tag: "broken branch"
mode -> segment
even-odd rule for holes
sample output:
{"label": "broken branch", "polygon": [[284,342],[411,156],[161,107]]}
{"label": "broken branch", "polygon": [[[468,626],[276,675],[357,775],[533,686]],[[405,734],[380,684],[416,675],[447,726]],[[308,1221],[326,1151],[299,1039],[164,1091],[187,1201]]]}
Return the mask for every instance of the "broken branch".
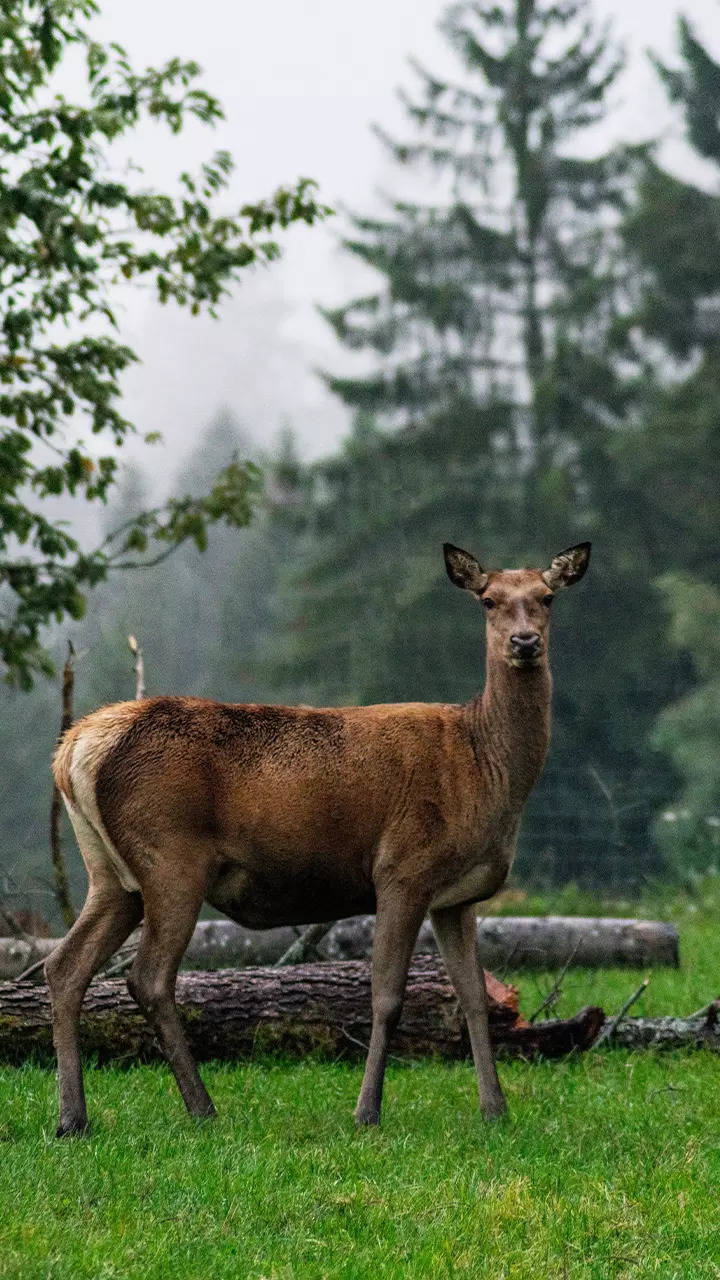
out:
{"label": "broken branch", "polygon": [[134,635],[129,635],[128,640],[129,648],[135,659],[136,692],[135,694],[136,700],[141,700],[146,696],[144,662],[143,653],[142,649]]}
{"label": "broken branch", "polygon": [[[55,894],[64,924],[69,928],[74,924],[76,918],[71,898],[66,864],[62,848],[60,826],[62,803],[59,788],[54,784],[52,794],[50,824],[50,846],[54,877]],[[58,744],[73,722],[74,658],[75,651],[71,640],[68,640],[68,654],[63,671],[62,690],[62,710],[60,732],[58,738]]]}
{"label": "broken branch", "polygon": [[592,1047],[596,1048],[601,1044],[612,1039],[619,1026],[626,1014],[635,1002],[637,1001],[647,988],[651,979],[651,975],[648,975],[639,986],[625,1002],[619,1012],[610,1023],[603,1027],[595,1043]]}

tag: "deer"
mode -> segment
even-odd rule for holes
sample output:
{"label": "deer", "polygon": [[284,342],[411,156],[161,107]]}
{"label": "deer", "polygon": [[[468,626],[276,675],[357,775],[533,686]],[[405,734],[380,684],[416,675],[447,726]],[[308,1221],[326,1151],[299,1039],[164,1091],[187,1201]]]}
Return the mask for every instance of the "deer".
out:
{"label": "deer", "polygon": [[191,1117],[214,1116],[214,1106],[190,1052],[174,1002],[177,972],[204,902],[249,928],[306,923],[372,912],[376,915],[371,977],[372,1029],[355,1118],[359,1126],[378,1125],[390,1040],[400,1018],[410,960],[420,926],[428,911],[444,962],[466,1019],[482,1111],[490,1121],[507,1111],[489,1037],[487,993],[476,943],[476,904],[497,894],[512,867],[522,809],[543,768],[550,741],[551,677],[548,657],[550,612],[556,594],[584,577],[591,547],[584,541],[557,554],[546,569],[484,570],[474,555],[447,542],[444,561],[450,581],[479,602],[487,620],[485,688],[466,704],[407,703],[323,708],[223,703],[183,696],[164,696],[100,707],[70,728],[59,743],[52,766],[87,869],[89,890],[81,915],[45,963],[59,1076],[59,1137],[89,1132],[79,1044],[79,1014],[88,983],[142,921],[139,946],[127,979],[128,990],[153,1028]]}

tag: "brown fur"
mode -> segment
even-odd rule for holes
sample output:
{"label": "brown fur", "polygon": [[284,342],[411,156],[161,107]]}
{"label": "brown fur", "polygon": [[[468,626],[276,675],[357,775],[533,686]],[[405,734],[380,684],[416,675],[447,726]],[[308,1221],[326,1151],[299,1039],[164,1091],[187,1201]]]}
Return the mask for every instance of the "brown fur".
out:
{"label": "brown fur", "polygon": [[[522,807],[543,766],[549,740],[551,683],[547,657],[549,587],[538,569],[485,573],[470,554],[449,547],[446,556],[450,578],[480,598],[488,610],[487,674],[484,692],[468,704],[404,704],[318,709],[216,703],[192,698],[158,698],[102,708],[69,730],[55,756],[55,777],[69,804],[91,880],[90,903],[106,898],[105,914],[122,914],[123,925],[136,917],[128,904],[141,891],[146,915],[143,942],[128,984],[158,1029],[189,1109],[204,1115],[212,1106],[184,1043],[172,997],[175,974],[203,899],[249,927],[308,922],[377,909],[373,988],[373,1036],[357,1114],[361,1123],[377,1121],[388,1038],[398,1019],[408,964],[417,928],[428,909],[468,1019],[485,1113],[497,1115],[505,1108],[489,1047],[484,987],[474,950],[474,903],[498,891],[511,866]],[[60,1131],[75,1130],[85,1122],[84,1099],[68,1087]],[[117,937],[98,912],[88,918],[96,954]],[[585,572],[569,552],[554,572],[554,590]],[[68,960],[83,940],[82,916],[66,943]],[[51,987],[64,987],[50,966]],[[74,1080],[77,1086],[77,1062],[68,1050]]]}
{"label": "brown fur", "polygon": [[[108,747],[117,737],[118,732],[126,727],[136,714],[138,703],[123,703],[103,707],[78,721],[64,734],[55,752],[52,765],[55,783],[67,799],[74,803],[76,798],[71,773],[75,746],[81,738],[92,754],[96,764],[104,755]],[[91,724],[92,732],[86,733]]]}
{"label": "brown fur", "polygon": [[52,767],[55,784],[68,800],[74,801],[74,795],[70,773],[70,766],[75,742],[82,722],[79,722],[66,731],[56,749],[52,763]]}

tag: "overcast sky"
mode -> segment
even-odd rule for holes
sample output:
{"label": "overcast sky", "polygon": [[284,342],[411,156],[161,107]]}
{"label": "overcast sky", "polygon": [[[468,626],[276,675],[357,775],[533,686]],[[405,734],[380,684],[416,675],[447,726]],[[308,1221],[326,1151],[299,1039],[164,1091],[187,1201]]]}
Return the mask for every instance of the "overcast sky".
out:
{"label": "overcast sky", "polygon": [[[151,125],[133,139],[133,154],[154,182],[169,181],[182,168],[196,166],[216,145],[229,147],[237,163],[232,194],[242,200],[267,196],[276,185],[306,174],[319,180],[322,197],[335,208],[376,209],[379,189],[392,190],[392,171],[368,125],[374,120],[402,134],[402,116],[395,94],[396,86],[413,84],[406,60],[411,53],[431,69],[453,66],[436,25],[444,6],[437,0],[364,0],[362,7],[343,0],[285,0],[232,4],[224,0],[173,0],[173,4],[125,0],[104,6],[98,34],[124,43],[137,63],[159,62],[174,54],[199,60],[205,71],[205,85],[223,101],[228,120],[214,135],[196,128],[175,141]],[[342,302],[367,286],[368,278],[337,247],[340,219],[325,228],[293,232],[287,239],[284,260],[244,283],[216,323],[155,307],[147,296],[131,298],[124,309],[124,335],[139,352],[144,364],[126,379],[126,409],[143,430],[162,430],[173,455],[185,450],[220,406],[229,406],[257,439],[271,439],[284,422],[292,423],[307,456],[327,452],[347,425],[345,410],[327,394],[315,373],[316,367],[347,368],[347,358],[315,311],[316,304]],[[648,45],[667,58],[673,55],[678,4],[672,0],[595,0],[597,17],[612,19],[615,34],[629,53],[629,68],[614,96],[617,104],[606,139],[671,135],[671,116],[645,55]],[[682,9],[718,56],[718,0],[688,0]],[[668,137],[667,156],[681,166],[682,148]],[[166,468],[169,455],[152,452],[156,466]]]}

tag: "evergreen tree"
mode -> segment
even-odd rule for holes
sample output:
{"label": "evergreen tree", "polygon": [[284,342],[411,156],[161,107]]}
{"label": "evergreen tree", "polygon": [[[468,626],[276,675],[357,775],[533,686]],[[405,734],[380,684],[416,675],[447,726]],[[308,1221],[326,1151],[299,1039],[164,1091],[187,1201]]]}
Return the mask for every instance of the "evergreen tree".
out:
{"label": "evergreen tree", "polygon": [[327,315],[344,345],[378,352],[383,362],[371,377],[332,377],[329,384],[351,407],[375,413],[381,426],[410,427],[410,449],[418,432],[432,430],[453,447],[457,438],[480,475],[498,473],[503,493],[499,515],[513,510],[516,547],[526,553],[549,523],[549,509],[558,498],[563,528],[570,491],[576,505],[582,490],[583,462],[595,472],[605,465],[604,443],[609,422],[623,419],[629,388],[607,352],[609,337],[622,348],[623,334],[613,317],[626,308],[626,285],[613,229],[626,195],[631,154],[617,150],[588,159],[578,158],[584,134],[605,111],[605,97],[621,66],[604,33],[594,32],[584,0],[557,5],[534,0],[504,0],[503,4],[463,3],[450,8],[441,26],[463,65],[467,83],[442,82],[417,66],[421,98],[404,101],[420,139],[410,145],[383,138],[399,164],[432,166],[448,199],[429,207],[396,202],[391,220],[355,219],[357,235],[346,243],[349,250],[385,276],[384,288]]}
{"label": "evergreen tree", "polygon": [[[715,183],[687,181],[663,169],[651,151],[646,155],[636,201],[626,217],[623,234],[642,276],[642,305],[634,317],[648,337],[659,340],[674,357],[684,360],[710,348],[716,354],[720,333],[718,290],[720,279],[720,200]],[[678,19],[679,66],[672,68],[655,59],[655,65],[672,102],[680,109],[687,141],[693,152],[718,170],[720,163],[720,65],[711,58],[685,18]]]}
{"label": "evergreen tree", "polygon": [[[98,587],[90,616],[75,630],[77,647],[89,652],[83,675],[83,690],[90,706],[133,695],[132,666],[127,643],[129,633],[137,636],[145,656],[147,692],[153,694],[172,693],[217,696],[217,654],[226,640],[221,627],[228,581],[237,558],[242,556],[246,529],[230,529],[216,526],[203,553],[193,546],[182,547],[160,567],[132,569]],[[232,464],[235,456],[253,457],[253,444],[230,413],[222,410],[198,435],[196,442],[178,468],[173,484],[191,495],[202,493],[213,476]],[[115,528],[121,511],[131,515],[147,506],[147,479],[144,474],[127,468],[107,516],[107,527]]]}
{"label": "evergreen tree", "polygon": [[278,669],[274,659],[278,635],[290,622],[289,603],[284,586],[294,566],[307,551],[309,536],[305,518],[308,475],[300,460],[293,431],[287,425],[281,432],[273,450],[259,456],[265,482],[263,496],[254,521],[235,542],[234,553],[223,583],[214,667],[219,695],[233,701],[250,702],[301,702],[307,699],[303,681],[288,681]]}
{"label": "evergreen tree", "polygon": [[720,868],[720,675],[720,590],[684,574],[665,574],[658,584],[666,599],[671,618],[671,641],[682,652],[691,656],[697,675],[697,685],[692,691],[665,708],[659,717],[653,737],[653,745],[671,758],[681,779],[681,788],[671,804],[665,805],[656,822],[656,833],[670,867],[681,877]]}
{"label": "evergreen tree", "polygon": [[666,171],[652,154],[646,159],[636,201],[627,216],[623,233],[641,282],[639,305],[633,320],[656,368],[651,399],[635,430],[617,441],[618,460],[627,486],[627,506],[633,513],[636,545],[642,548],[648,572],[660,574],[657,585],[670,617],[669,638],[676,653],[674,681],[652,736],[652,743],[674,767],[677,785],[668,791],[654,829],[669,863],[675,871],[704,870],[718,861],[718,833],[717,738],[720,692],[716,678],[719,574],[717,547],[720,508],[720,65],[712,58],[685,19],[679,19],[679,63],[673,67],[656,63],[671,100],[680,110],[690,148],[707,163],[701,184]]}
{"label": "evergreen tree", "polygon": [[[134,697],[135,682],[127,635],[136,634],[144,650],[147,694],[192,694],[236,701],[302,699],[302,691],[272,683],[267,664],[284,606],[278,583],[297,556],[296,541],[308,539],[300,525],[301,491],[307,475],[299,462],[291,432],[284,432],[275,450],[262,456],[229,413],[224,410],[207,426],[173,478],[186,492],[197,493],[239,452],[261,461],[266,485],[251,526],[240,530],[214,526],[205,553],[183,546],[160,567],[127,571],[100,584],[93,594],[91,611],[70,630],[76,649],[75,715],[80,716],[102,704]],[[48,868],[48,822],[51,788],[50,761],[61,719],[59,682],[41,681],[26,693],[0,684],[0,849],[0,888],[11,903],[38,908],[57,924]],[[138,468],[124,468],[105,517],[108,529],[146,509],[152,494],[147,475]],[[68,823],[64,820],[65,846],[74,900],[81,900],[87,878]],[[66,627],[50,633],[51,654],[62,666]]]}
{"label": "evergreen tree", "polygon": [[405,102],[416,137],[408,144],[383,138],[399,165],[432,167],[443,199],[431,205],[397,201],[387,219],[357,218],[348,249],[380,274],[377,290],[327,315],[344,347],[374,355],[372,372],[327,379],[357,417],[343,453],[316,468],[311,518],[318,546],[298,577],[295,621],[287,636],[286,669],[327,701],[468,697],[482,682],[479,620],[447,591],[440,552],[443,539],[467,546],[493,565],[538,563],[556,548],[602,533],[585,597],[565,601],[553,647],[559,676],[553,757],[525,827],[525,866],[559,877],[629,872],[627,848],[633,845],[632,874],[640,875],[653,861],[646,829],[654,794],[635,807],[644,735],[658,708],[667,674],[660,661],[655,687],[648,691],[643,653],[659,649],[664,617],[649,587],[638,580],[622,529],[623,488],[617,474],[614,438],[640,400],[642,357],[632,348],[626,319],[637,303],[630,290],[619,230],[639,154],[618,150],[580,159],[585,134],[603,113],[620,64],[605,33],[594,30],[586,3],[505,2],[452,5],[441,25],[463,68],[462,83],[449,83],[417,67],[421,96]]}
{"label": "evergreen tree", "polygon": [[716,532],[720,524],[720,196],[720,64],[714,61],[683,18],[679,21],[680,66],[672,68],[656,63],[671,100],[680,107],[690,148],[715,168],[715,182],[692,183],[664,170],[651,154],[646,157],[637,197],[625,219],[623,234],[641,284],[639,302],[632,320],[651,350],[656,370],[651,397],[638,430],[618,440],[618,455],[639,520],[640,536],[657,573],[675,567],[720,585]]}

